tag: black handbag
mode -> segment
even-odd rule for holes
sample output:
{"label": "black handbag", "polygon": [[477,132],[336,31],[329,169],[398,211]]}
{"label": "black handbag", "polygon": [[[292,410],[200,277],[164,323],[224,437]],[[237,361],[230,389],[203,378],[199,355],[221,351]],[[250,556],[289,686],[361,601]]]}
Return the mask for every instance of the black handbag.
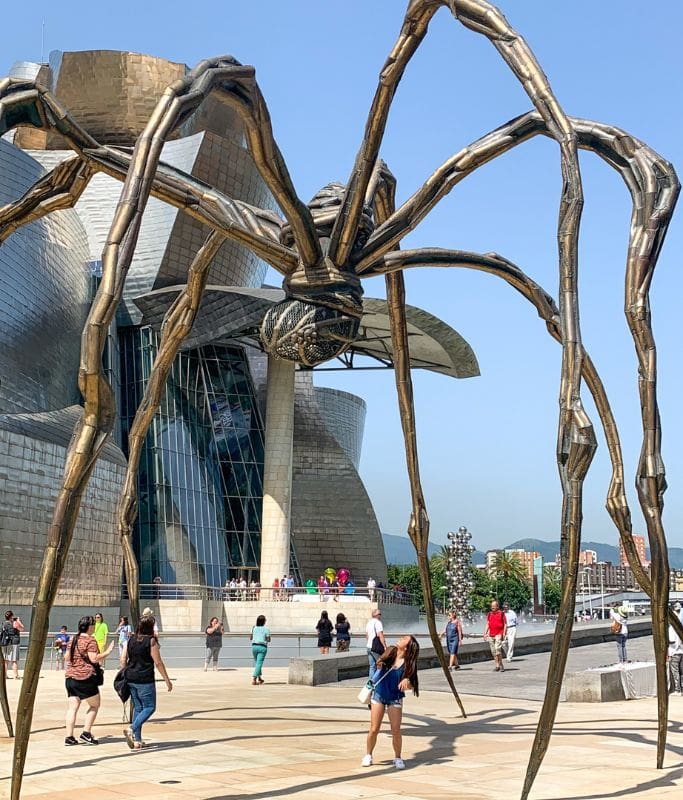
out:
{"label": "black handbag", "polygon": [[126,675],[126,667],[120,669],[114,677],[113,686],[115,691],[123,703],[127,702],[131,695]]}
{"label": "black handbag", "polygon": [[376,654],[381,655],[385,652],[385,648],[380,639],[379,636],[375,636],[372,642],[371,648],[371,652]]}
{"label": "black handbag", "polygon": [[104,683],[104,671],[100,663],[93,663],[95,681],[97,686],[102,686]]}

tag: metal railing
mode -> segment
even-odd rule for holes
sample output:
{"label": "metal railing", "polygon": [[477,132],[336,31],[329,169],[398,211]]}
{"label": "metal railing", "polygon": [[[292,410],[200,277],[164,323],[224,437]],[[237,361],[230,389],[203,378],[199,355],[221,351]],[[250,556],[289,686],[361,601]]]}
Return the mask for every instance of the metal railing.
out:
{"label": "metal railing", "polygon": [[[290,602],[298,595],[318,596],[320,601],[338,601],[352,597],[365,597],[374,602],[393,605],[416,605],[416,600],[414,594],[383,588],[369,589],[365,587],[336,587],[298,586],[277,588],[253,586],[233,586],[215,587],[196,584],[178,584],[153,583],[139,585],[139,597],[142,602],[158,600],[204,600],[220,602]],[[122,588],[122,599],[130,599],[125,583]]]}

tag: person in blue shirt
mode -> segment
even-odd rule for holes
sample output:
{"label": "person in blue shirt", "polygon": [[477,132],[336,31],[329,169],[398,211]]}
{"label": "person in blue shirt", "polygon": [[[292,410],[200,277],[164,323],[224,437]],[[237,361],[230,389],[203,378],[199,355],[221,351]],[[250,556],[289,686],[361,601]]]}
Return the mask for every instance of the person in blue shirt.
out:
{"label": "person in blue shirt", "polygon": [[401,757],[402,745],[401,723],[402,719],[402,702],[407,690],[412,689],[415,696],[419,696],[418,669],[419,644],[413,635],[405,635],[393,646],[388,647],[377,661],[375,670],[371,678],[374,688],[371,699],[371,716],[367,742],[366,754],[360,764],[366,768],[373,764],[373,752],[385,711],[389,717],[394,755],[393,763],[396,769],[405,769],[405,764]]}
{"label": "person in blue shirt", "polygon": [[259,685],[264,683],[262,676],[262,668],[263,662],[267,654],[268,646],[271,640],[269,629],[266,626],[266,617],[263,615],[258,615],[255,626],[251,630],[250,640],[252,644],[252,653],[254,664],[252,680],[252,685]]}
{"label": "person in blue shirt", "polygon": [[54,641],[54,646],[56,653],[56,666],[57,670],[63,670],[65,667],[65,654],[70,641],[70,637],[67,632],[67,626],[61,626],[60,633],[55,636]]}

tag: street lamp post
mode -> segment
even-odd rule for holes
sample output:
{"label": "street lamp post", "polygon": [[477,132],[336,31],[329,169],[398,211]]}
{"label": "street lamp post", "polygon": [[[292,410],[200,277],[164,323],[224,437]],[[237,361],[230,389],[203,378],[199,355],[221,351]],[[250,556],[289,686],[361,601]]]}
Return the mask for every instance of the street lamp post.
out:
{"label": "street lamp post", "polygon": [[604,619],[604,563],[600,563],[600,579],[601,601],[601,606],[600,615],[601,619]]}
{"label": "street lamp post", "polygon": [[590,577],[590,569],[585,567],[582,571],[584,578],[584,587],[586,582],[585,579],[587,575],[588,590],[589,596],[589,610],[592,618],[593,613],[592,600],[592,595]]}

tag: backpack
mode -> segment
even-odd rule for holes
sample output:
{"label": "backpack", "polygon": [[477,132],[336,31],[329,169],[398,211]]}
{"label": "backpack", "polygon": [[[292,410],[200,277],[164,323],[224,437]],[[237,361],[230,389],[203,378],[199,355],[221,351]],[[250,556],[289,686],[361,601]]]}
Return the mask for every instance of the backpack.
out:
{"label": "backpack", "polygon": [[4,647],[8,646],[12,644],[12,640],[14,636],[14,627],[11,621],[6,621],[2,623],[2,627],[0,631],[0,646]]}

